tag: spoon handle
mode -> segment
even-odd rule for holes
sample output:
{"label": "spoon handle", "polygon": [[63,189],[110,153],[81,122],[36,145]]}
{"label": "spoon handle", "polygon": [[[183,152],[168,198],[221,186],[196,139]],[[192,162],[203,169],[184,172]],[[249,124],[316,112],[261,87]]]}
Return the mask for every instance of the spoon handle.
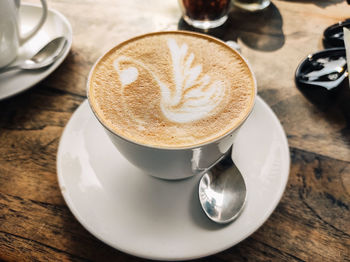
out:
{"label": "spoon handle", "polygon": [[17,70],[22,68],[18,65],[13,65],[15,66],[11,66],[5,67],[0,69],[0,74],[14,70]]}

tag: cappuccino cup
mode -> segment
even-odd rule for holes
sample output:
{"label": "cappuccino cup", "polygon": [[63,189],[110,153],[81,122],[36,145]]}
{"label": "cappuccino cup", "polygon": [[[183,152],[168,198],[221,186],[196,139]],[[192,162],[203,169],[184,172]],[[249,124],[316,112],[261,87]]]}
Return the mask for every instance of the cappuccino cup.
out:
{"label": "cappuccino cup", "polygon": [[12,62],[17,57],[18,49],[38,32],[43,25],[46,19],[47,15],[47,4],[45,0],[41,0],[42,8],[42,14],[36,26],[29,31],[25,34],[20,33],[20,20],[19,16],[20,0],[1,0],[0,3],[0,68],[6,66]]}
{"label": "cappuccino cup", "polygon": [[128,40],[112,48],[97,61],[90,72],[87,84],[87,93],[89,104],[94,114],[104,128],[113,143],[126,159],[146,173],[159,178],[172,180],[185,178],[204,173],[223,156],[233,143],[240,127],[248,117],[253,108],[257,90],[255,78],[246,60],[237,52],[218,39],[203,34],[181,31],[170,31],[146,34]]}

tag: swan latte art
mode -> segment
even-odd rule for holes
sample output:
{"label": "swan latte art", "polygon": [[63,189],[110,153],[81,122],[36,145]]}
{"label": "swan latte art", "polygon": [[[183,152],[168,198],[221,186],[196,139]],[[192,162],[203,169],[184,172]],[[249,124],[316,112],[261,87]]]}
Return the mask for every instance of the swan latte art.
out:
{"label": "swan latte art", "polygon": [[167,148],[175,148],[190,147],[209,142],[224,135],[239,125],[247,116],[252,108],[255,94],[255,83],[253,75],[248,66],[238,53],[216,39],[199,34],[177,31],[148,34],[131,39],[115,47],[105,54],[96,64],[90,74],[88,85],[88,94],[91,107],[100,121],[111,131],[129,140],[146,145]]}

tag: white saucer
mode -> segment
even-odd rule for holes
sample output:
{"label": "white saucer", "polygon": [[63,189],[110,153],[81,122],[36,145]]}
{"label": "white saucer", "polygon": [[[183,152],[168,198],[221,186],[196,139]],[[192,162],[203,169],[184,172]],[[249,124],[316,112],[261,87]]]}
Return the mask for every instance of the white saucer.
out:
{"label": "white saucer", "polygon": [[224,226],[215,224],[206,217],[199,204],[197,189],[199,176],[179,181],[167,181],[154,178],[141,172],[124,159],[112,144],[102,128],[91,112],[87,100],[82,104],[73,115],[66,127],[60,141],[57,158],[57,169],[60,188],[66,202],[74,215],[85,228],[102,241],[117,249],[139,257],[162,260],[184,260],[197,258],[213,254],[231,247],[246,238],[261,226],[275,209],[284,191],[288,178],[290,161],[287,140],[281,125],[273,112],[259,96],[252,113],[238,135],[233,154],[233,158],[245,176],[248,192],[247,204],[239,218],[231,224]]}
{"label": "white saucer", "polygon": [[[38,33],[21,47],[20,47],[18,56],[16,60],[13,64],[16,64],[28,57],[32,57],[45,44],[56,37],[63,36],[67,37],[68,41],[63,54],[56,62],[49,67],[45,69],[37,71],[14,71],[0,74],[0,100],[7,98],[26,90],[33,86],[45,78],[57,68],[63,61],[67,55],[72,45],[72,31],[71,26],[67,19],[62,14],[55,10],[49,8],[48,16],[43,26]],[[36,5],[22,4],[20,10],[21,31],[25,32],[34,27],[41,15],[41,7]]]}

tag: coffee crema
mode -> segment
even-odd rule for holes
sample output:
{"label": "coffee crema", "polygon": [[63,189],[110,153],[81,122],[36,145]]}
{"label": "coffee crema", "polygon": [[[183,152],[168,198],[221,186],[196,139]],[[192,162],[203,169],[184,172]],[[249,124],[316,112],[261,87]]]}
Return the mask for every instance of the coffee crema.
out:
{"label": "coffee crema", "polygon": [[101,122],[111,131],[129,140],[145,145],[167,148],[180,148],[196,146],[219,138],[236,127],[245,119],[252,108],[256,89],[253,75],[248,66],[238,53],[220,41],[201,34],[176,31],[155,33],[145,35],[131,39],[115,47],[105,54],[95,65],[90,74],[88,85],[88,94],[91,107]]}

